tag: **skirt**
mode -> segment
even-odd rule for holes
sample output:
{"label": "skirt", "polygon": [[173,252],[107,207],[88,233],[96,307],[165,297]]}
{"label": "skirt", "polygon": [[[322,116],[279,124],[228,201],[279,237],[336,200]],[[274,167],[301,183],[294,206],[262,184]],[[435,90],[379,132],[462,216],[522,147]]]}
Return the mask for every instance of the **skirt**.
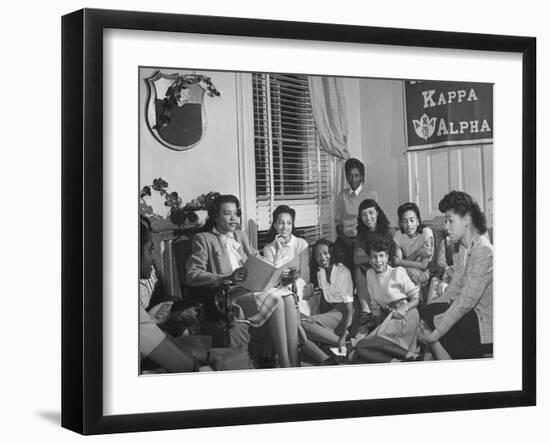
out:
{"label": "skirt", "polygon": [[290,296],[296,297],[291,291],[285,288],[273,288],[267,291],[261,292],[251,292],[238,286],[231,291],[231,301],[234,306],[234,316],[236,321],[246,322],[254,327],[261,327],[267,322],[277,307],[277,305],[282,298]]}
{"label": "skirt", "polygon": [[364,339],[357,343],[356,348],[368,347],[369,343],[376,342],[376,338],[382,338],[398,345],[405,350],[413,352],[417,352],[417,336],[420,316],[418,310],[415,308],[407,312],[404,318],[400,319],[395,319],[388,315],[385,320]]}

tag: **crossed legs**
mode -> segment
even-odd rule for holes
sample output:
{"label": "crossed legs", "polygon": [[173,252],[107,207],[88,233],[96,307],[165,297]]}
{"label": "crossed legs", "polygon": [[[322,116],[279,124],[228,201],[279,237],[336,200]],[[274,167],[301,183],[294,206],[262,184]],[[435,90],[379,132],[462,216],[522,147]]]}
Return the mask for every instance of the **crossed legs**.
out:
{"label": "crossed legs", "polygon": [[292,296],[277,298],[277,305],[267,323],[269,330],[276,352],[279,357],[279,362],[281,367],[294,367],[299,366],[298,347],[298,328],[295,302]]}

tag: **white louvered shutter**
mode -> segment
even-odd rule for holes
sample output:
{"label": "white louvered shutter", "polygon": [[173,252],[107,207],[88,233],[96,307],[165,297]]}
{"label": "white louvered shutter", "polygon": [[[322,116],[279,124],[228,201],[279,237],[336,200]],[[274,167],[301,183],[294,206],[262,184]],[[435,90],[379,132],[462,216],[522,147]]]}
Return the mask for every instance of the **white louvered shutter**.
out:
{"label": "white louvered shutter", "polygon": [[278,205],[287,204],[296,210],[296,225],[299,235],[304,238],[311,244],[319,238],[332,238],[334,226],[333,201],[333,163],[329,155],[320,149],[311,106],[307,77],[303,75],[279,74],[253,74],[256,192],[258,235],[258,246],[262,247],[266,242],[266,233],[270,226],[272,212]]}

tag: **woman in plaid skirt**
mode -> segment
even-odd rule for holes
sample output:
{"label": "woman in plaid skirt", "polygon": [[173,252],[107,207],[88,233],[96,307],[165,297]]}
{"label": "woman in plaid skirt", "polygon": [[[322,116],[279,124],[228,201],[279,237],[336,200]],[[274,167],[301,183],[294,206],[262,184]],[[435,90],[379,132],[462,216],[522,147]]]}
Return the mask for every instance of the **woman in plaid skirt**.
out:
{"label": "woman in plaid skirt", "polygon": [[[249,255],[258,255],[258,251],[252,247],[246,234],[239,229],[240,221],[240,202],[234,195],[221,195],[213,201],[208,211],[208,218],[204,232],[196,234],[192,241],[192,253],[186,265],[186,283],[191,286],[200,287],[216,287],[226,283],[235,285],[246,280],[247,272],[243,265]],[[240,308],[240,319],[255,327],[266,325],[278,356],[280,367],[299,366],[297,332],[298,328],[295,310],[295,302],[291,292],[282,288],[272,288],[262,292],[251,292],[241,287],[233,287],[231,291],[232,303]]]}

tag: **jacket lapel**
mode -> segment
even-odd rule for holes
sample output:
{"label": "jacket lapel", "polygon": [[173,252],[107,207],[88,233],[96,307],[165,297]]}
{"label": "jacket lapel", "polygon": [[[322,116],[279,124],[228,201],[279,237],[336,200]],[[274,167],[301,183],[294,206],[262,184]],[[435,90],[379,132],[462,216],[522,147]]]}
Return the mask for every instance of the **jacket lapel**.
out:
{"label": "jacket lapel", "polygon": [[235,239],[239,244],[240,245],[238,251],[240,255],[242,263],[244,264],[246,262],[247,258],[247,252],[249,251],[245,251],[245,242],[243,236],[242,231],[236,231],[235,234]]}
{"label": "jacket lapel", "polygon": [[231,272],[231,266],[226,248],[220,235],[214,232],[213,234],[215,238],[213,244],[213,250],[215,257],[217,268],[214,272],[225,274]]}

